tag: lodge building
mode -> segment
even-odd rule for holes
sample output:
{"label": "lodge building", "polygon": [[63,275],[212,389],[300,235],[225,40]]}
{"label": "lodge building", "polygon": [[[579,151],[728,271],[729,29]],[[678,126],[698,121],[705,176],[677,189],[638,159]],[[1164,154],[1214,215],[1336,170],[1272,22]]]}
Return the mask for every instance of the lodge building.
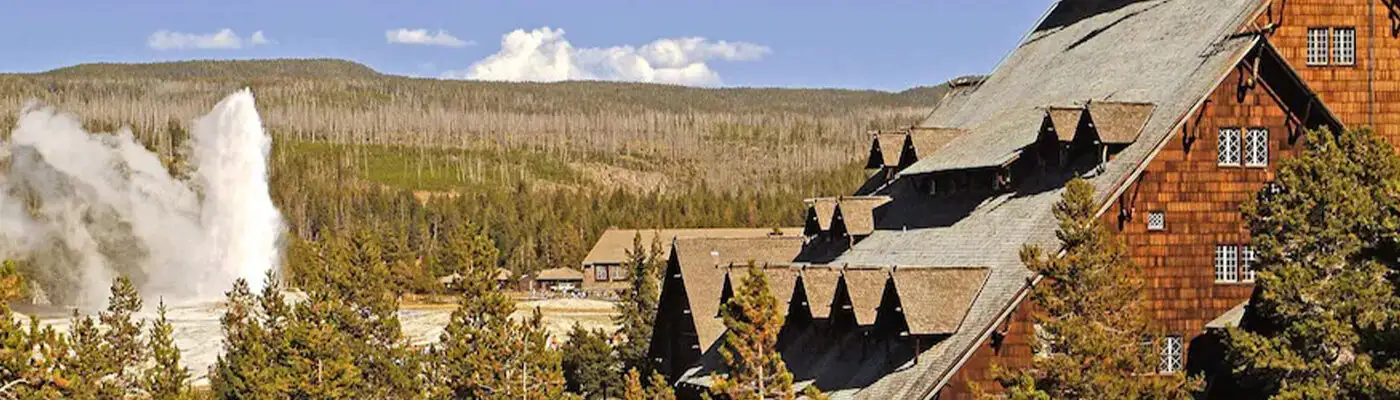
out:
{"label": "lodge building", "polygon": [[[1025,367],[1037,356],[1028,293],[1038,278],[1021,263],[1017,253],[1025,244],[1058,249],[1052,209],[1070,178],[1082,177],[1095,186],[1101,221],[1117,230],[1145,283],[1146,310],[1165,334],[1156,339],[1160,373],[1215,373],[1215,331],[1238,321],[1253,290],[1253,254],[1239,206],[1271,182],[1278,161],[1299,151],[1306,129],[1371,127],[1394,145],[1400,137],[1400,2],[1377,0],[1063,0],[1055,4],[1020,43],[986,78],[958,82],[922,123],[902,130],[872,132],[867,163],[871,180],[848,195],[809,199],[803,238],[674,240],[665,276],[650,355],[685,397],[702,393],[719,364],[718,345],[724,329],[717,312],[750,263],[764,269],[785,311],[780,349],[799,386],[814,385],[838,399],[974,399],[973,385],[992,389],[991,366]],[[1222,396],[1212,381],[1206,397]]]}

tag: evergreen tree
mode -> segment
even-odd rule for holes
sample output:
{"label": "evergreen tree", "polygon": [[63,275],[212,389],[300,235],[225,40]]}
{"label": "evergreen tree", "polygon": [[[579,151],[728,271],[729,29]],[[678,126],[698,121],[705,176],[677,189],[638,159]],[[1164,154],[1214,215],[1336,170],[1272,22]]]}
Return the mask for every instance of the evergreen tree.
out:
{"label": "evergreen tree", "polygon": [[141,300],[130,280],[123,276],[114,280],[106,310],[99,313],[98,320],[80,315],[74,310],[68,341],[71,345],[72,356],[64,359],[63,372],[72,379],[71,396],[79,399],[98,398],[118,398],[126,396],[141,386],[140,378],[135,368],[145,361],[145,345],[139,338],[143,323],[133,319],[133,314],[141,309]]}
{"label": "evergreen tree", "polygon": [[630,285],[625,291],[621,301],[616,303],[617,314],[613,321],[618,324],[623,341],[617,345],[618,356],[621,361],[622,370],[638,369],[641,373],[648,373],[653,370],[647,357],[648,350],[659,300],[659,287],[658,278],[661,272],[660,263],[661,256],[659,242],[654,241],[650,251],[643,245],[641,236],[639,232],[634,236],[632,246],[626,253],[630,270]]}
{"label": "evergreen tree", "polygon": [[1284,398],[1400,398],[1400,391],[1400,274],[1400,199],[1400,160],[1390,146],[1366,129],[1333,134],[1325,131],[1309,132],[1300,156],[1280,161],[1275,181],[1242,209],[1249,226],[1256,256],[1257,286],[1241,328],[1231,329],[1226,340],[1227,359],[1240,385],[1255,395]]}
{"label": "evergreen tree", "polygon": [[8,302],[21,298],[23,294],[24,283],[13,261],[7,260],[0,264],[0,384],[9,387],[5,392],[14,398],[31,399],[55,399],[72,395],[68,389],[71,382],[61,367],[67,364],[69,353],[66,341],[51,328],[42,327],[37,317],[31,316],[27,321],[17,319]]}
{"label": "evergreen tree", "polygon": [[167,310],[163,300],[159,306],[157,319],[151,326],[149,330],[148,346],[155,363],[152,367],[146,370],[143,382],[144,391],[154,400],[183,400],[192,398],[189,382],[191,375],[188,369],[180,365],[180,353],[174,342],[173,335],[173,328],[167,318]]}
{"label": "evergreen tree", "polygon": [[551,399],[562,397],[565,383],[558,352],[549,348],[547,334],[541,325],[541,317],[537,310],[532,319],[522,322],[511,321],[509,317],[514,308],[511,300],[494,288],[489,270],[482,268],[467,270],[460,282],[463,290],[459,303],[440,339],[440,347],[433,350],[432,358],[438,361],[437,369],[442,372],[434,384],[441,387],[437,392],[450,393],[453,398],[464,399],[497,398]]}
{"label": "evergreen tree", "polygon": [[1036,336],[1040,346],[1049,350],[1049,355],[1035,358],[1031,368],[1023,370],[997,370],[998,379],[1010,398],[1188,398],[1196,383],[1179,374],[1144,378],[1136,375],[1155,372],[1158,359],[1154,346],[1144,344],[1144,337],[1151,337],[1149,321],[1141,308],[1142,295],[1136,267],[1129,262],[1124,245],[1096,217],[1096,205],[1093,186],[1084,180],[1076,179],[1069,182],[1061,200],[1054,207],[1053,212],[1059,223],[1060,257],[1049,255],[1040,247],[1028,246],[1022,249],[1021,258],[1027,267],[1044,278],[1033,288],[1032,299],[1037,307],[1033,319],[1044,331]]}
{"label": "evergreen tree", "polygon": [[618,373],[618,366],[612,353],[613,349],[607,341],[607,335],[601,330],[588,331],[576,322],[570,334],[569,341],[559,350],[562,354],[562,367],[568,390],[581,395],[585,398],[607,398],[616,396],[620,388],[615,384]]}
{"label": "evergreen tree", "polygon": [[647,392],[648,396],[653,400],[676,400],[676,396],[670,384],[663,375],[658,372],[653,372],[651,376]]}
{"label": "evergreen tree", "polygon": [[627,370],[625,381],[625,386],[623,394],[623,400],[648,400],[648,395],[645,389],[642,385],[639,372],[636,368]]}
{"label": "evergreen tree", "polygon": [[777,304],[777,300],[770,291],[765,272],[750,263],[747,273],[735,293],[722,310],[724,324],[727,329],[720,352],[724,360],[724,375],[714,374],[712,391],[733,400],[791,399],[795,397],[792,374],[788,370],[777,349],[777,337],[783,323]]}

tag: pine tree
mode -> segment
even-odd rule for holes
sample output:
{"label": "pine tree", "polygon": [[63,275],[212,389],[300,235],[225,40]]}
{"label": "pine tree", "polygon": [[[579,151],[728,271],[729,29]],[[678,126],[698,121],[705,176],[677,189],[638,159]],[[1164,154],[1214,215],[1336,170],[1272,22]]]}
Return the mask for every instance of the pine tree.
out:
{"label": "pine tree", "polygon": [[649,400],[648,394],[642,385],[639,372],[636,368],[627,370],[625,381],[625,386],[623,396],[623,400]]}
{"label": "pine tree", "polygon": [[24,281],[21,277],[14,262],[6,259],[0,266],[0,385],[10,388],[4,392],[15,398],[32,399],[56,399],[71,395],[69,379],[61,368],[66,365],[69,354],[67,342],[51,328],[42,327],[37,317],[31,316],[27,321],[17,320],[8,303],[23,296]]}
{"label": "pine tree", "polygon": [[541,317],[538,310],[530,320],[517,323],[509,318],[514,309],[511,300],[494,288],[489,272],[483,268],[467,270],[461,282],[463,290],[459,303],[441,337],[439,347],[432,350],[431,358],[437,361],[437,369],[442,372],[434,384],[440,386],[435,392],[451,393],[451,397],[461,399],[497,398],[552,399],[562,397],[565,383],[558,351],[549,348],[547,334],[541,325]]}
{"label": "pine tree", "polygon": [[620,336],[624,338],[617,348],[622,370],[638,369],[641,373],[648,373],[653,370],[647,356],[659,299],[659,290],[658,277],[660,273],[659,262],[660,257],[659,244],[654,243],[650,252],[644,247],[640,233],[634,235],[632,247],[626,252],[630,271],[630,286],[625,290],[622,300],[616,303],[617,314],[613,321],[618,324]]}
{"label": "pine tree", "polygon": [[997,370],[998,379],[1010,398],[1188,398],[1196,383],[1179,374],[1145,378],[1134,375],[1155,372],[1157,353],[1152,345],[1144,345],[1144,337],[1151,337],[1149,321],[1141,308],[1142,295],[1136,267],[1129,262],[1124,244],[1105,227],[1096,216],[1096,205],[1093,186],[1084,180],[1076,179],[1069,182],[1061,200],[1054,207],[1053,212],[1059,223],[1060,257],[1049,255],[1040,247],[1028,246],[1022,249],[1021,258],[1027,267],[1044,278],[1033,288],[1032,297],[1037,309],[1034,319],[1044,332],[1037,335],[1040,347],[1049,349],[1049,355],[1035,359],[1031,368],[1023,370]]}
{"label": "pine tree", "polygon": [[111,293],[106,311],[99,313],[99,319],[105,329],[104,340],[110,346],[113,365],[113,378],[108,382],[104,382],[104,386],[112,386],[111,392],[130,393],[141,385],[140,377],[135,368],[143,363],[147,356],[145,343],[139,337],[143,329],[144,322],[136,319],[134,314],[142,309],[142,300],[133,283],[128,277],[117,277],[111,287]]}
{"label": "pine tree", "polygon": [[151,325],[149,331],[148,346],[155,363],[152,367],[146,370],[143,382],[144,391],[154,400],[180,400],[192,398],[189,381],[191,375],[188,369],[180,365],[180,353],[174,342],[173,335],[173,328],[167,318],[167,309],[163,301],[159,304],[157,320]]}
{"label": "pine tree", "polygon": [[777,348],[777,337],[783,323],[777,304],[777,300],[770,291],[765,272],[750,263],[747,273],[735,293],[722,310],[724,324],[727,329],[720,352],[724,360],[724,375],[714,374],[712,391],[734,400],[791,399],[795,397],[792,374],[788,371]]}
{"label": "pine tree", "polygon": [[1400,187],[1400,160],[1390,146],[1366,129],[1333,134],[1324,130],[1309,132],[1301,155],[1280,162],[1275,180],[1242,208],[1253,239],[1257,273],[1256,290],[1240,328],[1231,329],[1226,337],[1227,361],[1240,385],[1254,396],[1288,398],[1400,398],[1400,296],[1397,292],[1397,271],[1400,267]]}
{"label": "pine tree", "polygon": [[569,336],[569,341],[559,350],[562,354],[562,367],[568,390],[581,395],[585,398],[607,398],[616,396],[619,389],[615,383],[618,372],[618,366],[612,353],[614,348],[608,344],[606,334],[600,330],[588,331],[576,322]]}
{"label": "pine tree", "polygon": [[648,397],[653,400],[676,400],[676,396],[670,384],[666,379],[666,377],[658,372],[652,372],[647,392]]}

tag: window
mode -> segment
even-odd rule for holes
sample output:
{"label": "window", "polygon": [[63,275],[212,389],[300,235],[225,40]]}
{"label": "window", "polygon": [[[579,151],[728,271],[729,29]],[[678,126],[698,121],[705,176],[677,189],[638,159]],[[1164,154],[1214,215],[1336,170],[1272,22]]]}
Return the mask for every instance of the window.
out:
{"label": "window", "polygon": [[1152,211],[1148,212],[1147,227],[1148,231],[1161,231],[1165,229],[1165,215],[1164,211]]}
{"label": "window", "polygon": [[1215,253],[1215,278],[1216,282],[1234,282],[1238,280],[1238,250],[1238,246],[1232,245],[1217,245]]}
{"label": "window", "polygon": [[1254,265],[1256,259],[1254,251],[1251,246],[1246,245],[1242,247],[1242,260],[1240,276],[1241,274],[1241,282],[1254,282],[1256,275]]}
{"label": "window", "polygon": [[1309,28],[1307,34],[1307,51],[1306,64],[1310,66],[1323,65],[1328,65],[1328,44],[1329,28]]}
{"label": "window", "polygon": [[1262,167],[1268,165],[1268,154],[1269,150],[1268,135],[1268,130],[1264,128],[1250,128],[1245,136],[1244,147],[1244,165],[1248,167]]}
{"label": "window", "polygon": [[1158,369],[1160,373],[1175,373],[1182,370],[1183,362],[1183,351],[1184,347],[1183,338],[1178,335],[1171,335],[1163,338],[1162,345],[1160,349],[1160,359]]}
{"label": "window", "polygon": [[1349,66],[1355,64],[1355,36],[1356,32],[1354,28],[1335,28],[1331,31],[1333,32],[1331,45],[1332,51],[1332,64]]}
{"label": "window", "polygon": [[610,273],[612,280],[617,281],[627,280],[629,275],[629,266],[621,265],[615,265],[610,267],[611,271]]}
{"label": "window", "polygon": [[594,265],[595,281],[608,281],[608,265]]}
{"label": "window", "polygon": [[1238,128],[1222,128],[1219,133],[1218,142],[1218,164],[1223,166],[1228,165],[1240,165],[1240,140],[1241,130]]}

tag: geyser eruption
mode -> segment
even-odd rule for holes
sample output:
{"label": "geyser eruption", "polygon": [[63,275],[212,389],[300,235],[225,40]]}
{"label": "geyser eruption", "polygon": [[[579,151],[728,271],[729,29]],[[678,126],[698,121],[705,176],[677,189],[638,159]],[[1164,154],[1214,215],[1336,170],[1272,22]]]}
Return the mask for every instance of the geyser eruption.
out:
{"label": "geyser eruption", "polygon": [[76,117],[47,107],[28,106],[22,111],[9,142],[0,143],[0,157],[9,167],[0,177],[0,256],[28,261],[26,272],[56,301],[83,305],[100,304],[113,275],[130,275],[148,295],[162,295],[177,301],[210,298],[221,295],[235,279],[245,278],[255,290],[262,288],[265,272],[278,264],[278,241],[284,225],[269,196],[267,161],[272,141],[262,127],[251,92],[246,89],[224,98],[211,112],[196,121],[186,145],[179,150],[189,164],[188,176],[172,175],[159,156],[138,143],[128,128],[114,134],[86,133]]}

